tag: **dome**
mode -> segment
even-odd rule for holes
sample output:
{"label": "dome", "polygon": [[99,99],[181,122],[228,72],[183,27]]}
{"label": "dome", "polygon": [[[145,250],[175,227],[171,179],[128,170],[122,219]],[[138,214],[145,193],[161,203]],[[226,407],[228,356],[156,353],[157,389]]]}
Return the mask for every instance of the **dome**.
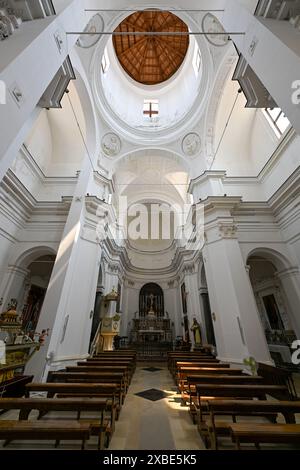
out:
{"label": "dome", "polygon": [[143,32],[150,33],[165,32],[188,33],[188,26],[179,18],[170,12],[156,11],[147,11],[137,12],[128,17],[120,23],[114,32],[131,33],[133,34],[113,35],[113,44],[118,59],[121,65],[128,75],[136,81],[145,85],[155,85],[164,82],[173,76],[181,66],[185,58],[189,44],[189,35],[166,35],[162,36],[152,35],[135,34],[135,32]]}

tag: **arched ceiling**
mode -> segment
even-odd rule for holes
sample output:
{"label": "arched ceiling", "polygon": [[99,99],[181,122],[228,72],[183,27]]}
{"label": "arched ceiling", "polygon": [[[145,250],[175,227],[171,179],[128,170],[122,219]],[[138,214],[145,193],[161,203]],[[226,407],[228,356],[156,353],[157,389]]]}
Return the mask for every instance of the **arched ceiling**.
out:
{"label": "arched ceiling", "polygon": [[131,78],[140,83],[147,85],[153,85],[161,83],[172,77],[180,67],[183,62],[187,52],[189,44],[189,35],[167,36],[138,35],[134,32],[169,32],[188,33],[188,27],[182,20],[172,13],[159,11],[155,12],[146,10],[142,12],[136,12],[128,17],[116,28],[115,32],[131,33],[124,35],[114,35],[113,42],[116,54],[121,65]]}
{"label": "arched ceiling", "polygon": [[130,154],[116,164],[114,175],[114,182],[119,195],[126,195],[130,203],[153,198],[171,203],[184,203],[186,200],[187,189],[189,181],[189,171],[186,164],[174,155],[164,151],[157,150],[145,151],[145,150]]}

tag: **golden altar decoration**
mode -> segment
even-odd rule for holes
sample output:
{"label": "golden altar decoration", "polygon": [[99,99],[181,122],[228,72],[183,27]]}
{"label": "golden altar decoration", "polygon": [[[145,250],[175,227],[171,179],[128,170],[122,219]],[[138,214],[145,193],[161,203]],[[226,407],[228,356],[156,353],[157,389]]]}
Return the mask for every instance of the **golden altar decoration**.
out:
{"label": "golden altar decoration", "polygon": [[13,379],[15,375],[19,375],[23,373],[26,364],[35,352],[40,348],[40,344],[33,341],[21,330],[22,324],[21,315],[17,313],[17,303],[15,299],[11,299],[8,305],[8,309],[0,314],[0,378],[0,384],[2,384],[6,381]]}

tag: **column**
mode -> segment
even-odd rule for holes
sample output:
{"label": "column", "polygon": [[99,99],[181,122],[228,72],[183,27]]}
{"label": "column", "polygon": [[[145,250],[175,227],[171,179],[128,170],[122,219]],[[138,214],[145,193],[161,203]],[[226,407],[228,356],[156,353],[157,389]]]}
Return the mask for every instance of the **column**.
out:
{"label": "column", "polygon": [[198,277],[195,264],[191,263],[185,267],[185,282],[187,294],[187,311],[189,323],[189,333],[192,344],[194,347],[194,337],[193,333],[190,329],[193,323],[194,316],[201,325],[202,341],[203,339],[203,333],[204,329],[205,321],[202,314],[202,309],[200,303],[198,288]]}
{"label": "column", "polygon": [[[98,219],[94,205],[89,203],[89,199],[83,196],[87,191],[93,177],[88,160],[84,163],[74,195],[58,251],[37,327],[37,332],[50,327],[50,337],[43,348],[34,356],[26,368],[26,373],[34,373],[36,381],[45,378],[50,367],[54,369],[86,357],[88,352],[94,305],[101,255],[101,249],[97,237],[96,228]],[[48,357],[48,361],[46,365],[46,357]]]}
{"label": "column", "polygon": [[[224,14],[221,20],[226,31],[231,32],[245,32],[245,35],[232,35],[232,38],[239,51],[244,57],[266,88],[277,104],[285,113],[289,119],[297,133],[300,134],[300,106],[299,99],[296,101],[291,98],[296,95],[295,82],[300,80],[300,62],[299,31],[295,28],[287,21],[283,21],[253,16],[246,8],[239,4],[238,0],[227,0]],[[297,88],[299,97],[299,82]]]}
{"label": "column", "polygon": [[237,229],[232,222],[217,222],[213,228],[212,224],[206,232],[207,240],[203,249],[203,256],[213,320],[217,346],[218,356],[223,360],[232,362],[241,363],[245,357],[253,356],[259,362],[272,363],[249,278],[245,268],[243,259],[236,233]]}

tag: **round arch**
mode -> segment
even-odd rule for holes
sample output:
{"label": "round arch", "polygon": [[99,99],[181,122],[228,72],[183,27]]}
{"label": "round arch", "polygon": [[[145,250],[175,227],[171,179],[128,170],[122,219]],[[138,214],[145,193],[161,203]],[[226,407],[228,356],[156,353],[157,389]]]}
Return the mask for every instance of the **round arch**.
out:
{"label": "round arch", "polygon": [[300,328],[299,313],[298,308],[300,301],[299,289],[300,285],[300,277],[299,268],[292,264],[291,260],[283,253],[272,248],[259,246],[253,249],[247,255],[247,264],[249,267],[249,277],[265,334],[272,357],[277,364],[290,363],[291,359],[289,348],[291,342],[299,336]]}
{"label": "round arch", "polygon": [[247,263],[249,259],[250,258],[254,256],[259,257],[260,257],[264,258],[271,262],[279,272],[293,267],[293,263],[288,259],[286,255],[278,251],[268,247],[257,247],[253,249],[247,254]]}
{"label": "round arch", "polygon": [[164,317],[164,294],[163,289],[156,283],[152,282],[144,284],[140,290],[139,297],[139,311],[141,317],[146,317],[150,312],[154,312],[157,317]]}
{"label": "round arch", "polygon": [[20,253],[17,250],[15,255],[10,261],[9,265],[12,266],[12,265],[20,267],[26,269],[32,262],[38,258],[43,256],[50,255],[56,256],[57,252],[53,247],[45,245],[41,245],[39,246],[35,246]]}

